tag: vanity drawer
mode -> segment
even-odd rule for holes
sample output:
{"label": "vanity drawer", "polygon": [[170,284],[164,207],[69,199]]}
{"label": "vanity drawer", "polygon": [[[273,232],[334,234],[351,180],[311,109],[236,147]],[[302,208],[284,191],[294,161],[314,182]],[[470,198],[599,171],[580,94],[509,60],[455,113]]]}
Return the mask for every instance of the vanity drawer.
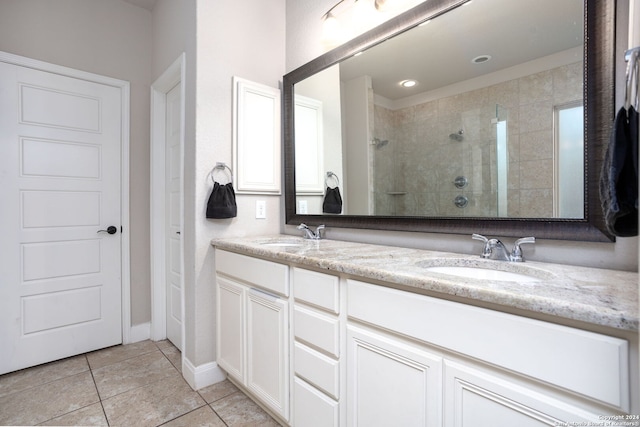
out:
{"label": "vanity drawer", "polygon": [[249,284],[254,285],[281,295],[289,296],[288,266],[286,265],[272,262],[243,255],[222,250],[216,249],[215,253],[216,259],[215,258],[216,271],[225,275],[232,277]]}
{"label": "vanity drawer", "polygon": [[295,267],[293,269],[293,292],[295,299],[327,310],[337,314],[339,313],[339,277]]}
{"label": "vanity drawer", "polygon": [[294,377],[294,396],[293,415],[295,424],[299,426],[326,427],[339,426],[339,405],[335,400],[331,399],[298,377]]}
{"label": "vanity drawer", "polygon": [[336,357],[339,357],[339,323],[337,318],[321,313],[317,311],[296,305],[294,308],[294,334],[295,338],[319,349],[323,350]]}
{"label": "vanity drawer", "polygon": [[542,321],[393,289],[348,279],[348,316],[422,341],[458,352],[492,364],[578,393],[600,401],[625,411],[629,411],[629,346],[626,340]]}
{"label": "vanity drawer", "polygon": [[302,344],[296,342],[294,352],[294,366],[295,374],[317,387],[335,399],[339,399],[339,365],[338,361],[330,358]]}

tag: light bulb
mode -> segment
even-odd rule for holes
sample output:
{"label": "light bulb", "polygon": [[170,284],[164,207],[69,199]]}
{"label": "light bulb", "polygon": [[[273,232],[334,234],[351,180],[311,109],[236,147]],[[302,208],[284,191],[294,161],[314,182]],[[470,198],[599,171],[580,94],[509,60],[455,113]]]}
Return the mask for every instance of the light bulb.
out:
{"label": "light bulb", "polygon": [[375,9],[381,12],[382,12],[387,8],[389,1],[390,0],[375,0]]}
{"label": "light bulb", "polygon": [[335,41],[339,38],[340,32],[340,24],[336,17],[333,14],[329,13],[325,16],[322,27],[322,36],[325,41]]}

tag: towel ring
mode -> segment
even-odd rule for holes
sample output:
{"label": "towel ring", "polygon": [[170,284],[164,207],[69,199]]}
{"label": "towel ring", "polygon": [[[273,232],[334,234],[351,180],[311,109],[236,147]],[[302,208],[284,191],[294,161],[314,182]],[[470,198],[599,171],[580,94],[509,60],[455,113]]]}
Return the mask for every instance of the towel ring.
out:
{"label": "towel ring", "polygon": [[218,170],[220,170],[224,172],[228,170],[230,178],[230,183],[233,183],[233,174],[232,170],[226,163],[222,162],[217,162],[213,169],[210,171],[209,175],[214,184],[215,184],[216,181],[214,177],[214,173]]}
{"label": "towel ring", "polygon": [[628,62],[626,70],[625,101],[624,107],[628,110],[631,105],[638,108],[640,93],[639,87],[640,73],[640,47],[631,49],[625,52],[625,60]]}
{"label": "towel ring", "polygon": [[334,188],[339,186],[340,184],[340,182],[338,176],[334,173],[330,171],[327,171],[326,173],[325,184],[327,187],[330,187],[329,180],[333,178],[336,182],[336,184],[334,187]]}

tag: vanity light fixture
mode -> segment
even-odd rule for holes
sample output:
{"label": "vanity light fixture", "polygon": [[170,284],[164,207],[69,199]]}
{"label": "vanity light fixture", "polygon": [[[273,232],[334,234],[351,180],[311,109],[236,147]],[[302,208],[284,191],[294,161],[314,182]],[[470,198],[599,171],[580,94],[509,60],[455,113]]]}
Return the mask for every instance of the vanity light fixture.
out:
{"label": "vanity light fixture", "polygon": [[379,11],[384,11],[385,8],[387,3],[391,1],[388,0],[375,0],[374,6],[375,4],[375,9]]}
{"label": "vanity light fixture", "polygon": [[344,0],[340,0],[324,14],[321,18],[323,22],[322,28],[323,38],[326,40],[332,40],[337,38],[338,36],[340,24],[336,17],[333,13],[335,8],[345,1]]}
{"label": "vanity light fixture", "polygon": [[[368,9],[374,10],[371,6],[371,1],[378,12],[384,12],[393,1],[391,0],[353,0],[351,7],[355,7],[356,10],[352,11],[351,21],[369,21],[371,20],[369,16],[365,11]],[[335,12],[336,8],[342,4],[346,0],[340,0],[329,9],[322,17],[322,35],[325,40],[334,40],[338,38],[340,34],[340,24]],[[348,25],[350,26],[356,22],[354,22]],[[340,15],[342,12],[336,14]]]}
{"label": "vanity light fixture", "polygon": [[409,79],[408,80],[404,80],[399,83],[402,87],[406,88],[410,88],[415,86],[419,83],[415,80]]}

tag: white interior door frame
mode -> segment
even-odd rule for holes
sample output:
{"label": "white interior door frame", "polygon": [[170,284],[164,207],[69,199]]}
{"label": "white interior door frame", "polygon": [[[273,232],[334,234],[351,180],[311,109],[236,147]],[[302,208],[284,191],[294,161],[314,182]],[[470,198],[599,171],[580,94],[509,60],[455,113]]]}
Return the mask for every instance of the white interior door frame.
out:
{"label": "white interior door frame", "polygon": [[[165,175],[166,140],[165,136],[166,116],[166,95],[176,84],[180,84],[181,98],[181,129],[180,134],[181,156],[181,164],[184,165],[184,127],[185,69],[186,59],[183,52],[151,86],[151,135],[150,154],[151,186],[150,190],[151,198],[150,202],[151,252],[151,291],[152,295],[151,318],[151,340],[157,340],[166,339],[166,306],[167,300],[165,262],[166,250],[164,237],[165,215]],[[182,313],[184,313],[184,283],[181,287]],[[184,199],[181,195],[180,210],[184,212]],[[183,239],[181,239],[181,254],[184,254]],[[183,218],[181,214],[180,229],[183,229]],[[182,348],[184,348],[184,329],[182,335]],[[181,177],[185,174],[181,166]],[[183,263],[183,255],[180,262]]]}
{"label": "white interior door frame", "polygon": [[123,344],[129,343],[131,335],[130,267],[129,198],[129,176],[130,112],[130,83],[125,81],[49,63],[0,51],[0,62],[11,64],[36,70],[84,80],[117,88],[121,91],[122,110],[121,145],[121,224],[123,231],[121,238],[121,261],[122,311],[122,336]]}

